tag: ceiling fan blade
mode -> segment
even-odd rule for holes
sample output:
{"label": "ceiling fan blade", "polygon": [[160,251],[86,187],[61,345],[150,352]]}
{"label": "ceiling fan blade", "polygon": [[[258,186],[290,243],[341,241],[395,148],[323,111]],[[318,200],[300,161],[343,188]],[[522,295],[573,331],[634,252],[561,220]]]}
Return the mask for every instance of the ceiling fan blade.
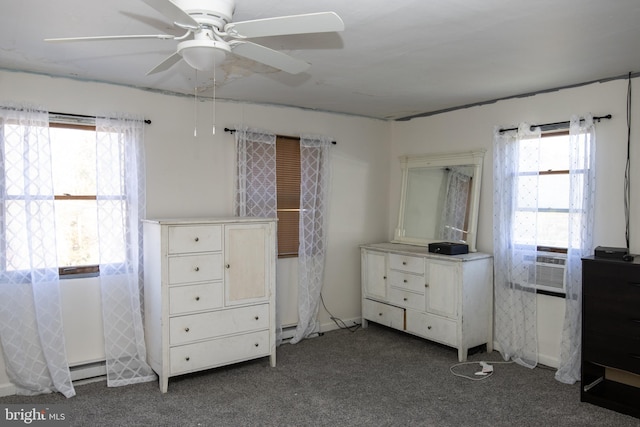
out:
{"label": "ceiling fan blade", "polygon": [[170,0],[143,0],[145,3],[176,23],[194,27],[199,27],[199,24],[189,15],[181,9],[174,3]]}
{"label": "ceiling fan blade", "polygon": [[168,70],[170,68],[182,59],[181,55],[177,53],[174,53],[148,72],[147,71],[146,76]]}
{"label": "ceiling fan blade", "polygon": [[305,71],[311,66],[306,61],[300,60],[278,51],[253,43],[245,41],[230,41],[229,43],[232,53],[270,66],[281,70],[291,74],[297,74]]}
{"label": "ceiling fan blade", "polygon": [[271,36],[295,34],[344,31],[344,23],[340,17],[334,12],[322,12],[316,13],[297,15],[285,16],[255,20],[235,22],[230,23],[225,26],[224,31],[233,37],[244,38],[249,38]]}
{"label": "ceiling fan blade", "polygon": [[59,38],[48,38],[43,41],[50,42],[65,42],[86,41],[107,40],[130,39],[146,39],[150,38],[165,39],[173,39],[176,37],[172,35],[161,34],[159,35],[128,35],[106,36],[97,36],[81,37]]}

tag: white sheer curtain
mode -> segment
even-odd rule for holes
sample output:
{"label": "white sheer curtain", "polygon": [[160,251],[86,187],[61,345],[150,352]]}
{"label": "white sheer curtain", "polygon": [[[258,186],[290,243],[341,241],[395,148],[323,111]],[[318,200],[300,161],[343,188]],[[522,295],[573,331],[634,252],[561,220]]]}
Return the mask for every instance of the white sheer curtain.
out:
{"label": "white sheer curtain", "polygon": [[109,118],[96,118],[98,231],[100,254],[100,278],[108,386],[112,387],[155,380],[156,376],[147,364],[142,317],[141,297],[142,289],[142,220],[145,215],[145,204],[144,135],[144,121],[140,118],[114,114]]}
{"label": "white sheer curtain", "polygon": [[465,225],[470,186],[472,178],[471,176],[456,168],[450,168],[447,173],[446,194],[443,207],[441,221],[442,226],[440,238],[454,242],[466,240],[465,231]]}
{"label": "white sheer curtain", "polygon": [[[494,258],[495,280],[495,336],[505,360],[512,359],[526,367],[535,367],[537,363],[536,295],[534,286],[537,282],[534,268],[537,257],[537,231],[540,143],[540,131],[524,124],[516,131],[499,133],[496,129],[494,141]],[[568,232],[567,240],[565,317],[562,334],[560,367],[556,373],[556,380],[566,383],[573,383],[580,380],[582,277],[581,258],[592,253],[595,197],[595,129],[591,115],[581,119],[574,115],[570,121],[569,157]]]}
{"label": "white sheer curtain", "polygon": [[66,358],[60,302],[59,280],[56,251],[53,189],[48,121],[48,113],[37,108],[26,106],[16,107],[0,107],[0,197],[2,201],[0,216],[1,261],[0,266],[0,335],[7,373],[18,394],[29,395],[58,391],[68,398],[75,395]]}
{"label": "white sheer curtain", "polygon": [[[235,133],[236,145],[236,194],[234,211],[237,216],[248,216],[277,218],[277,192],[276,169],[276,135],[256,129],[238,126]],[[282,342],[282,324],[280,310],[276,310],[276,340],[277,346]]]}
{"label": "white sheer curtain", "polygon": [[298,308],[299,320],[294,336],[290,342],[294,344],[318,331],[317,314],[324,277],[330,176],[330,155],[331,139],[323,136],[308,136],[302,135],[300,140],[301,152],[301,180],[300,219],[300,242],[298,264]]}
{"label": "white sheer curtain", "polygon": [[540,142],[540,128],[531,131],[529,125],[522,123],[517,131],[500,132],[496,129],[494,136],[494,251],[495,337],[504,360],[513,360],[522,365],[531,368],[535,367],[538,361],[536,292],[534,286],[536,277],[529,274],[531,262],[535,262],[537,254],[536,235],[537,231],[538,183],[538,157],[537,152]]}
{"label": "white sheer curtain", "polygon": [[573,116],[570,121],[570,138],[569,157],[570,163],[569,238],[566,265],[566,284],[565,317],[562,337],[560,366],[554,377],[564,383],[572,384],[580,380],[581,359],[582,283],[582,267],[581,258],[592,254],[595,201],[595,157],[596,141],[595,128],[592,117],[588,115],[582,121],[578,116]]}
{"label": "white sheer curtain", "polygon": [[236,178],[235,214],[239,216],[251,216],[277,218],[276,153],[276,135],[254,129],[249,129],[245,127],[238,127],[235,132],[236,144],[236,165],[237,169]]}

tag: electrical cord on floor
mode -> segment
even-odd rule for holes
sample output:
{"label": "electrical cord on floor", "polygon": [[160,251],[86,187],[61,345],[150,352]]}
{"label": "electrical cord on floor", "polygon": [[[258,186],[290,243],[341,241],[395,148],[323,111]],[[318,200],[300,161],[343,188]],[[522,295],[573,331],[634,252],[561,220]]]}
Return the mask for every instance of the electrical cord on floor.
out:
{"label": "electrical cord on floor", "polygon": [[[492,376],[494,372],[493,365],[498,364],[508,364],[515,363],[512,361],[496,361],[486,362],[482,361],[480,362],[462,362],[451,366],[450,371],[453,375],[474,381],[481,381],[486,379]],[[471,365],[476,365],[476,363],[480,365],[481,370],[475,373],[475,377],[455,372],[454,369],[460,366]]]}
{"label": "electrical cord on floor", "polygon": [[334,316],[327,308],[323,299],[323,297],[321,293],[320,296],[321,302],[326,312],[330,315],[330,319],[341,329],[345,329],[351,331],[351,332],[355,332],[361,325],[357,323],[351,326],[348,326],[343,320],[339,318]]}

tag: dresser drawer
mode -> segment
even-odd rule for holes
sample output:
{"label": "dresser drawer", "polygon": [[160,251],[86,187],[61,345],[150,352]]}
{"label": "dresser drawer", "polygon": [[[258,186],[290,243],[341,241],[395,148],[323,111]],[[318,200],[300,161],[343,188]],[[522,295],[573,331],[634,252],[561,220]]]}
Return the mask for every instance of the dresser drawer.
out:
{"label": "dresser drawer", "polygon": [[263,304],[261,305],[252,306],[174,317],[170,318],[169,323],[170,345],[177,345],[199,340],[212,338],[233,333],[237,333],[269,328],[269,304]]}
{"label": "dresser drawer", "polygon": [[208,254],[168,257],[168,273],[169,285],[194,282],[199,282],[221,280],[223,275],[222,266],[222,254],[218,253]]}
{"label": "dresser drawer", "polygon": [[592,334],[587,331],[588,337],[583,340],[583,349],[582,358],[590,362],[624,370],[638,374],[640,374],[640,337],[629,337],[610,335]]}
{"label": "dresser drawer", "polygon": [[168,250],[170,254],[219,251],[222,249],[222,226],[218,225],[195,225],[193,226],[172,226],[168,227]]}
{"label": "dresser drawer", "polygon": [[413,311],[407,311],[407,323],[406,328],[407,332],[413,333],[428,339],[452,346],[457,346],[457,322],[452,320],[446,319],[440,317]]}
{"label": "dresser drawer", "polygon": [[637,265],[624,262],[597,262],[585,261],[583,264],[583,294],[598,297],[603,297],[632,304],[640,304],[640,270]]}
{"label": "dresser drawer", "polygon": [[401,308],[394,306],[367,299],[363,300],[362,314],[364,318],[389,327],[401,330],[405,330],[405,310]]}
{"label": "dresser drawer", "polygon": [[215,282],[203,284],[182,286],[173,286],[169,288],[169,309],[170,315],[181,314],[192,312],[221,308],[223,304],[223,290],[221,282]]}
{"label": "dresser drawer", "polygon": [[389,267],[392,269],[404,271],[419,274],[425,274],[425,263],[424,258],[420,257],[409,256],[397,254],[389,254]]}
{"label": "dresser drawer", "polygon": [[407,308],[411,308],[417,310],[424,311],[426,306],[425,302],[425,298],[424,294],[419,294],[392,287],[390,287],[388,291],[388,298],[390,303],[403,307]]}
{"label": "dresser drawer", "polygon": [[583,317],[585,330],[607,334],[619,335],[625,337],[635,337],[640,338],[640,308],[640,304],[632,304],[622,301],[605,297],[599,298],[588,297],[583,299]]}
{"label": "dresser drawer", "polygon": [[418,293],[424,294],[426,281],[424,275],[419,275],[407,273],[399,272],[400,271],[389,271],[387,283],[391,286],[408,290]]}
{"label": "dresser drawer", "polygon": [[242,361],[262,356],[270,355],[269,331],[264,331],[232,336],[170,348],[170,375],[184,373]]}

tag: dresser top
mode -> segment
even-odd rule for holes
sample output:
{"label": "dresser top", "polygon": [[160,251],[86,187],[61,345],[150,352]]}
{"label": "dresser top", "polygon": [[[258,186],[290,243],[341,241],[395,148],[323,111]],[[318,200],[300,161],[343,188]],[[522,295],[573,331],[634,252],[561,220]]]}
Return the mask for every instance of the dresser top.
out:
{"label": "dresser top", "polygon": [[435,254],[428,251],[428,247],[404,244],[387,242],[382,243],[368,244],[359,245],[362,249],[377,250],[392,253],[402,254],[406,255],[423,256],[427,258],[437,259],[451,261],[458,261],[462,262],[488,258],[492,258],[492,255],[486,253],[474,252],[466,254],[454,255]]}
{"label": "dresser top", "polygon": [[142,219],[143,222],[159,224],[160,225],[195,225],[229,223],[240,223],[263,222],[277,221],[277,218],[255,217],[247,217],[229,216],[227,217],[206,217],[196,218],[198,217],[190,218],[169,218],[147,219]]}

